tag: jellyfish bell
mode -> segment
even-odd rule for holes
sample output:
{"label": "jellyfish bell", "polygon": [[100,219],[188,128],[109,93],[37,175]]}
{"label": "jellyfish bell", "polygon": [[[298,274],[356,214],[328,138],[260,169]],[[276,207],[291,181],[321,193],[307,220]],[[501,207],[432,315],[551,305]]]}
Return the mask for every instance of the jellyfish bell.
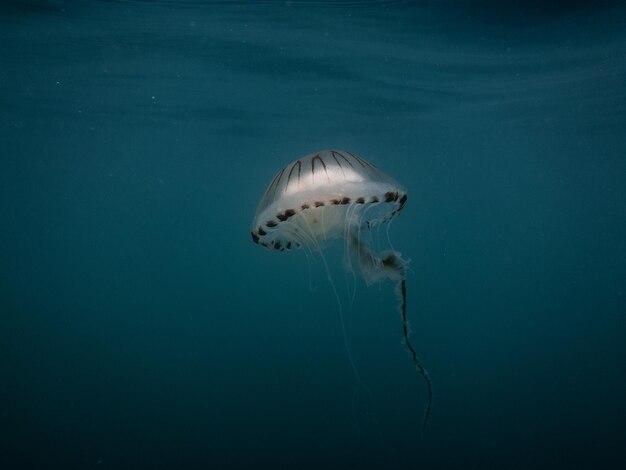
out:
{"label": "jellyfish bell", "polygon": [[280,251],[302,246],[318,249],[324,246],[328,240],[344,236],[351,243],[360,241],[359,233],[394,218],[403,208],[407,200],[407,193],[399,183],[378,168],[358,156],[344,151],[326,150],[308,155],[291,163],[278,172],[268,187],[257,208],[252,227],[252,240],[267,248]]}
{"label": "jellyfish bell", "polygon": [[319,251],[332,239],[343,238],[346,245],[347,260],[355,260],[360,273],[368,285],[382,280],[389,279],[396,282],[404,328],[404,340],[412,356],[414,364],[426,381],[429,395],[423,426],[426,422],[430,411],[432,392],[430,380],[408,339],[408,323],[406,317],[406,275],[408,263],[398,251],[388,250],[377,253],[369,245],[368,236],[372,228],[390,221],[402,211],[408,199],[406,190],[394,179],[372,164],[355,154],[339,150],[324,150],[310,154],[292,162],[280,170],[269,184],[259,204],[253,220],[251,231],[252,240],[268,249],[280,251],[301,247]]}

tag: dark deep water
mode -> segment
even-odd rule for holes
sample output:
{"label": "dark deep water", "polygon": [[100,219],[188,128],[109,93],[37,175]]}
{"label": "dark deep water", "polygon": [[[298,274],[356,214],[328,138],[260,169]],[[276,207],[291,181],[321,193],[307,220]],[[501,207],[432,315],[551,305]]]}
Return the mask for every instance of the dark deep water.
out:
{"label": "dark deep water", "polygon": [[[617,2],[442,2],[359,2],[39,1],[2,1],[0,26],[0,467],[5,468],[478,468],[617,468],[626,464],[626,12]],[[387,171],[409,188],[409,203],[389,231],[393,245],[412,261],[408,285],[412,340],[435,383],[433,410],[425,436],[419,432],[426,391],[405,350],[392,284],[358,287],[351,306],[338,245],[325,252],[349,323],[354,361],[372,394],[358,387],[344,347],[337,304],[318,256],[303,252],[273,253],[251,243],[249,228],[258,201],[275,172],[294,158],[329,147],[354,151]]]}

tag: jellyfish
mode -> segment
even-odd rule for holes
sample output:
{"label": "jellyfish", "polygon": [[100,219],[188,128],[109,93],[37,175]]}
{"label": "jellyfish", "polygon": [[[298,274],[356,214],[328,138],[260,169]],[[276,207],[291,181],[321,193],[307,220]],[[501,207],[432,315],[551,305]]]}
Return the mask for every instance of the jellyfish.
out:
{"label": "jellyfish", "polygon": [[399,252],[392,249],[376,252],[368,245],[368,233],[375,227],[390,221],[402,211],[408,199],[406,190],[394,179],[372,164],[355,154],[340,150],[325,150],[309,154],[287,165],[278,172],[267,188],[257,208],[251,230],[252,241],[264,247],[276,251],[283,251],[295,248],[306,248],[320,252],[329,241],[340,237],[345,241],[347,266],[350,270],[354,259],[359,272],[368,285],[388,279],[396,283],[396,289],[402,321],[404,342],[410,354],[415,367],[427,385],[428,398],[422,422],[423,430],[429,417],[432,401],[432,387],[429,375],[416,353],[409,339],[409,327],[406,304],[406,282],[408,263]]}

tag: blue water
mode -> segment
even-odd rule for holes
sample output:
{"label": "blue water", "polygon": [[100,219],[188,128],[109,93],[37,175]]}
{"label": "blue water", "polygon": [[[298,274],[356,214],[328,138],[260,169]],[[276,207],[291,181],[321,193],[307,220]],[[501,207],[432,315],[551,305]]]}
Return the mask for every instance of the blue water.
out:
{"label": "blue water", "polygon": [[[13,0],[0,5],[0,464],[1,468],[617,468],[626,465],[626,11],[618,2],[429,2],[262,2]],[[343,272],[340,243],[324,251],[339,299],[335,297],[318,253],[275,253],[253,244],[248,231],[259,199],[276,171],[295,158],[326,148],[349,149],[385,170],[409,189],[408,205],[389,228],[390,243],[412,262],[407,292],[413,344],[431,374],[434,391],[433,410],[423,436],[420,429],[427,392],[404,346],[393,283],[368,286]],[[366,388],[359,384],[348,358],[339,315],[346,319],[349,350]]]}

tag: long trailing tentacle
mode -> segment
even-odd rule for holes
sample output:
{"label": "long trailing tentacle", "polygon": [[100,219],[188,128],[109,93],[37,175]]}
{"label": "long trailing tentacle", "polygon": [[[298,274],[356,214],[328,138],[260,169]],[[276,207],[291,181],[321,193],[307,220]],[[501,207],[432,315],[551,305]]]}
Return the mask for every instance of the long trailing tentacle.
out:
{"label": "long trailing tentacle", "polygon": [[409,328],[406,311],[406,280],[402,279],[400,282],[401,304],[401,310],[403,325],[404,340],[412,356],[413,362],[415,366],[426,382],[428,390],[428,401],[422,424],[422,433],[425,429],[430,412],[432,403],[432,386],[430,378],[427,371],[421,362],[416,353],[409,340]]}
{"label": "long trailing tentacle", "polygon": [[392,250],[387,250],[380,253],[375,253],[353,233],[349,238],[350,248],[358,258],[362,276],[368,284],[380,281],[384,279],[390,279],[396,281],[396,291],[399,302],[399,308],[402,318],[404,340],[408,349],[411,354],[414,365],[424,379],[428,389],[428,400],[422,424],[422,432],[424,431],[430,413],[432,402],[432,384],[427,371],[418,357],[409,339],[409,323],[407,317],[406,290],[406,278],[409,261],[402,258],[400,253]]}

